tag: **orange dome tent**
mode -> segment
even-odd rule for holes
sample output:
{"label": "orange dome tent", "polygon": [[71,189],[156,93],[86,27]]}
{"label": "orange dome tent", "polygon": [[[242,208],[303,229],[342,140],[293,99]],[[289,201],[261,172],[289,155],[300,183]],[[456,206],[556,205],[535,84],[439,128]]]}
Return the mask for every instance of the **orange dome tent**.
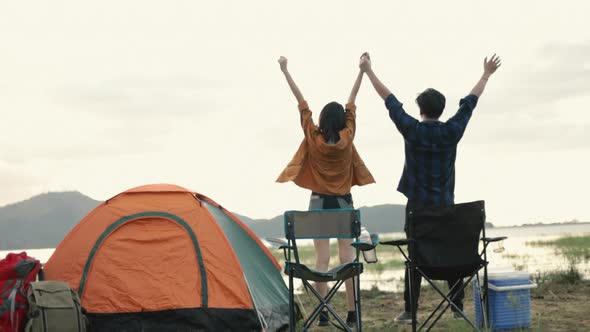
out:
{"label": "orange dome tent", "polygon": [[62,241],[44,267],[46,280],[65,280],[78,292],[95,331],[137,330],[154,331],[168,331],[204,329],[214,331],[236,330],[251,331],[264,329],[275,330],[288,325],[288,291],[280,274],[281,268],[268,250],[251,230],[228,211],[207,197],[174,185],[161,184],[138,187],[124,192],[104,202],[82,219]]}

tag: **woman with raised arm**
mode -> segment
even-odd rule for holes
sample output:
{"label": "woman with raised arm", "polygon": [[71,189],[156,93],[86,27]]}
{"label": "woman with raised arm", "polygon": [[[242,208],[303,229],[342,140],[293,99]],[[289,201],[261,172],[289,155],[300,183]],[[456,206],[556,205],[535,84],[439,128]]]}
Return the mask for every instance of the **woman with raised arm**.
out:
{"label": "woman with raised arm", "polygon": [[[309,210],[322,209],[353,208],[353,201],[350,191],[352,186],[360,186],[376,182],[360,157],[353,143],[356,127],[356,108],[355,101],[363,76],[363,71],[359,71],[345,108],[337,102],[331,102],[324,106],[319,117],[319,126],[315,125],[312,118],[312,114],[301,92],[293,80],[287,68],[287,59],[281,56],[278,61],[290,88],[298,103],[301,125],[304,132],[304,139],[292,160],[278,178],[276,182],[285,182],[292,181],[300,187],[311,190]],[[314,239],[314,245],[316,252],[316,270],[321,271],[328,271],[330,256],[329,239]],[[348,325],[354,326],[356,322],[356,315],[354,311],[353,285],[351,278],[345,282],[346,289],[348,313],[347,320]],[[341,263],[347,263],[355,259],[350,239],[338,239],[339,257]],[[326,296],[327,290],[327,284],[318,282],[314,285],[322,296]],[[321,312],[319,322],[320,327],[330,324],[327,312]]]}

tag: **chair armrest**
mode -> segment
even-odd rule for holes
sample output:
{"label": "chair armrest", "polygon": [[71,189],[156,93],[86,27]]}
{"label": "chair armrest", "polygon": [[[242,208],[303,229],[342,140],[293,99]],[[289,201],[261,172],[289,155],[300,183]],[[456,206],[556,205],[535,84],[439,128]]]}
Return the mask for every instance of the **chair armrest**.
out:
{"label": "chair armrest", "polygon": [[265,238],[265,242],[266,241],[271,244],[272,247],[278,249],[290,249],[290,248],[287,241],[285,239],[279,238]]}
{"label": "chair armrest", "polygon": [[293,249],[292,245],[291,247],[286,240],[281,238],[264,238],[264,240],[271,244],[272,247],[276,249],[283,250],[283,254],[285,259],[285,261],[289,261],[291,256],[287,254]]}
{"label": "chair armrest", "polygon": [[379,234],[372,234],[370,235],[372,243],[376,246],[380,243]]}
{"label": "chair armrest", "polygon": [[503,236],[501,237],[497,237],[491,238],[487,237],[480,239],[486,243],[488,243],[500,241],[507,239],[509,237]]}
{"label": "chair armrest", "polygon": [[400,247],[401,246],[407,245],[412,242],[414,242],[413,240],[409,239],[402,239],[400,240],[396,240],[386,241],[380,242],[380,244],[385,245],[389,245],[396,246]]}
{"label": "chair armrest", "polygon": [[377,234],[372,234],[370,235],[371,239],[371,243],[362,241],[356,241],[351,243],[351,247],[352,246],[363,251],[368,251],[376,248],[376,247],[379,243],[379,235]]}
{"label": "chair armrest", "polygon": [[354,242],[352,242],[351,245],[352,246],[362,251],[366,251],[374,249],[377,246],[374,244],[366,242],[356,241]]}

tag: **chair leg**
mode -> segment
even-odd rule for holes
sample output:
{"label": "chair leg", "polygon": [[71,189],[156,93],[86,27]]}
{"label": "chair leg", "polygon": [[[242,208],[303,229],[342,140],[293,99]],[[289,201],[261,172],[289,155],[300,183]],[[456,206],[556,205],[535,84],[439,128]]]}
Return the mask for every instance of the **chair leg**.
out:
{"label": "chair leg", "polygon": [[483,325],[483,330],[486,331],[488,326],[487,321],[487,315],[485,306],[486,306],[484,299],[483,288],[481,281],[479,277],[479,273],[476,276],[476,284],[478,296],[479,305],[480,305],[479,311],[482,318],[481,324],[482,325],[477,327],[482,327]]}
{"label": "chair leg", "polygon": [[[443,297],[443,299],[425,321],[421,325],[419,329],[420,330],[427,325],[429,321],[433,318],[435,314],[438,314],[434,321],[430,326],[427,331],[430,330],[448,309],[449,307],[453,306],[456,310],[460,309],[455,306],[450,304],[454,301],[457,294],[459,282],[458,280],[449,290],[447,294],[443,295],[442,291],[433,283],[431,283],[432,287]],[[443,310],[440,313],[438,313],[440,309],[445,303],[447,303]]]}
{"label": "chair leg", "polygon": [[[444,312],[448,309],[448,307],[452,306],[459,311],[459,309],[452,301],[456,293],[450,298],[441,291],[429,278],[425,278],[430,285],[444,298],[442,303],[447,302],[445,309],[441,312],[435,320],[429,327],[427,330],[428,331],[433,327],[440,318]],[[461,315],[474,330],[479,330],[460,310],[460,315]],[[464,289],[474,277],[476,275],[472,275],[463,285]],[[454,288],[449,292],[449,296]],[[420,269],[417,271],[421,273]],[[422,324],[421,328],[425,326]],[[431,316],[427,319],[430,320]]]}
{"label": "chair leg", "polygon": [[295,332],[295,321],[294,302],[294,295],[293,280],[293,276],[292,271],[290,271],[289,276],[289,331],[291,332]]}
{"label": "chair leg", "polygon": [[412,321],[412,331],[415,332],[417,331],[417,300],[415,295],[413,291],[412,290],[414,286],[412,283],[415,271],[413,266],[411,267],[409,262],[406,262],[406,268],[408,271],[408,278],[409,294],[411,311]]}
{"label": "chair leg", "polygon": [[303,327],[303,331],[305,331],[311,327],[311,325],[315,319],[320,313],[323,308],[327,309],[341,326],[343,330],[347,331],[351,331],[351,330],[346,323],[336,312],[335,310],[329,303],[339,288],[344,282],[344,280],[339,280],[329,291],[325,298],[313,287],[309,285],[309,289],[320,302],[320,303],[308,318]]}
{"label": "chair leg", "polygon": [[[302,331],[307,331],[312,325],[315,320],[320,314],[323,309],[326,309],[334,318],[340,326],[334,325],[342,330],[352,332],[352,328],[339,316],[334,308],[329,303],[336,294],[338,289],[345,283],[345,280],[338,280],[328,292],[328,293],[324,298],[307,280],[302,279],[304,285],[320,302],[315,308],[304,323],[303,326]],[[357,332],[362,332],[361,294],[360,289],[360,274],[352,277],[352,287],[356,317],[356,328]],[[292,321],[290,332],[295,330],[294,318],[291,318],[295,311],[291,310],[291,303],[294,302],[294,291],[290,293],[290,322]],[[290,274],[289,285],[289,290],[293,289],[293,281]]]}
{"label": "chair leg", "polygon": [[[439,304],[437,307],[424,322],[420,327],[420,330],[425,327],[435,314],[438,313],[438,314],[432,323],[431,323],[426,331],[430,331],[440,319],[444,313],[445,312],[447,311],[450,306],[451,308],[451,304],[449,304],[447,299],[450,294],[450,292],[449,292]],[[440,309],[446,302],[446,306],[441,310]],[[459,311],[461,315],[465,318],[466,318],[463,314]]]}
{"label": "chair leg", "polygon": [[[484,317],[484,330],[485,328],[486,332],[490,325],[489,301],[489,296],[488,281],[487,259],[484,266],[484,276],[482,292],[483,294],[483,303],[485,306]],[[484,255],[486,251],[484,249]]]}
{"label": "chair leg", "polygon": [[[439,312],[440,309],[446,301],[443,299],[438,305],[435,309],[421,325],[420,330],[428,324],[435,314]],[[447,305],[438,315],[434,321],[431,325],[432,327],[436,323],[448,308],[451,305]]]}
{"label": "chair leg", "polygon": [[356,326],[357,332],[361,332],[362,330],[362,325],[361,300],[360,279],[360,275],[355,276],[357,277],[353,277],[354,292],[355,302],[356,324]]}
{"label": "chair leg", "polygon": [[[310,286],[309,288],[306,288],[311,291],[314,295],[320,302],[320,304],[314,308],[314,309],[308,317],[304,324],[303,329],[303,331],[305,331],[311,327],[311,325],[320,314],[322,310],[322,309],[326,308],[327,309],[326,303],[326,299],[331,295],[329,293],[324,299],[314,287]],[[308,283],[304,280],[304,284]]]}

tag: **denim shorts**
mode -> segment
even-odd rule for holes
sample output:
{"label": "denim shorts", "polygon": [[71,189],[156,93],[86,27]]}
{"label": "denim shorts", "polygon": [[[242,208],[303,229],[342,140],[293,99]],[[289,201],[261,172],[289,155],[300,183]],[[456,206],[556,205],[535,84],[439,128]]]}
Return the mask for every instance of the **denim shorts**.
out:
{"label": "denim shorts", "polygon": [[331,195],[323,194],[312,192],[309,205],[309,210],[328,209],[354,208],[353,203],[352,197],[350,193],[345,195]]}

